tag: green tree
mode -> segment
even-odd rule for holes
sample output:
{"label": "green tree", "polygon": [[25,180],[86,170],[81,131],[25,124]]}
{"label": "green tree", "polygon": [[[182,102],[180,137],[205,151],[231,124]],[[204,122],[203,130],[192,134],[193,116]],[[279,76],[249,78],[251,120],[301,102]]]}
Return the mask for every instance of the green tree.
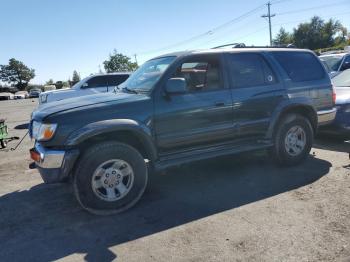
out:
{"label": "green tree", "polygon": [[114,50],[113,54],[110,55],[108,60],[107,60],[103,62],[104,66],[105,69],[107,73],[116,72],[131,71],[135,71],[138,67],[137,63],[131,62],[131,61],[130,57],[129,57],[117,52],[118,51]]}
{"label": "green tree", "polygon": [[293,36],[295,45],[300,48],[308,48],[313,50],[321,48],[324,48],[332,46],[336,43],[336,38],[340,33],[344,32],[344,28],[339,21],[331,19],[326,22],[318,16],[312,17],[310,22],[303,23],[299,24],[297,28],[294,29]]}
{"label": "green tree", "polygon": [[294,42],[293,35],[285,30],[283,27],[281,27],[275,38],[273,40],[274,44],[277,45],[285,45],[290,44]]}
{"label": "green tree", "polygon": [[34,78],[35,76],[35,70],[28,67],[22,62],[17,60],[13,58],[11,58],[8,65],[0,65],[0,80],[7,83],[14,84],[19,90],[23,90],[27,87],[30,80]]}
{"label": "green tree", "polygon": [[46,85],[53,85],[54,83],[53,79],[48,79],[50,80],[46,82]]}
{"label": "green tree", "polygon": [[73,85],[77,83],[81,80],[80,76],[76,70],[74,70],[72,79],[71,84]]}

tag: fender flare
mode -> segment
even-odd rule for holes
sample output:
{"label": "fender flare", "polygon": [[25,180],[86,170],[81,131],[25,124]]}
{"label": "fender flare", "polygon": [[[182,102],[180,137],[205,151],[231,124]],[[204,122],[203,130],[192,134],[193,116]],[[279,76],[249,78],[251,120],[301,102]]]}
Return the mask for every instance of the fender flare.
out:
{"label": "fender flare", "polygon": [[271,120],[266,137],[269,139],[271,139],[273,135],[275,128],[279,121],[281,116],[288,111],[295,109],[295,110],[306,109],[309,113],[312,119],[311,120],[311,125],[315,130],[316,132],[318,123],[317,116],[317,111],[313,105],[312,101],[310,99],[299,97],[301,98],[296,98],[285,101],[279,104],[272,114],[271,119]]}
{"label": "fender flare", "polygon": [[66,146],[73,147],[78,145],[90,138],[107,133],[118,131],[129,131],[140,139],[152,161],[157,159],[157,151],[152,138],[152,133],[150,129],[146,126],[141,124],[134,120],[128,119],[113,119],[109,120],[106,120],[90,123],[76,130],[69,135],[65,143]]}

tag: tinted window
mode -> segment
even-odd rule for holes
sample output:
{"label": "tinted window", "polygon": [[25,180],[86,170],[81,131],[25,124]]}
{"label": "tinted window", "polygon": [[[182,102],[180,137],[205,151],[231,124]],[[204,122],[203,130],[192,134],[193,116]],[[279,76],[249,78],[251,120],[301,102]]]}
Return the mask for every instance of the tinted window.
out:
{"label": "tinted window", "polygon": [[176,72],[173,77],[185,78],[189,92],[204,91],[215,90],[223,88],[222,81],[221,83],[221,78],[220,63],[218,59],[212,58],[214,59],[201,59],[191,60],[184,63],[179,67],[177,68]]}
{"label": "tinted window", "polygon": [[261,86],[268,85],[276,83],[276,79],[275,75],[262,56],[257,54],[242,53],[240,54],[230,54],[231,71],[231,75],[234,87],[237,88],[241,88],[257,86]]}
{"label": "tinted window", "polygon": [[349,68],[345,66],[345,63],[348,63],[346,64],[350,63],[350,55],[349,55],[347,56],[346,56],[342,65],[342,70],[345,70]]}
{"label": "tinted window", "polygon": [[109,75],[108,78],[108,85],[111,86],[117,86],[125,81],[128,77],[128,75]]}
{"label": "tinted window", "polygon": [[107,77],[105,76],[96,76],[89,80],[88,80],[87,84],[88,82],[88,87],[91,88],[103,87],[107,87]]}
{"label": "tinted window", "polygon": [[286,72],[293,82],[298,82],[316,80],[322,79],[324,77],[325,73],[324,69],[320,63],[315,56],[310,53],[306,52],[272,52],[273,55],[283,68]]}

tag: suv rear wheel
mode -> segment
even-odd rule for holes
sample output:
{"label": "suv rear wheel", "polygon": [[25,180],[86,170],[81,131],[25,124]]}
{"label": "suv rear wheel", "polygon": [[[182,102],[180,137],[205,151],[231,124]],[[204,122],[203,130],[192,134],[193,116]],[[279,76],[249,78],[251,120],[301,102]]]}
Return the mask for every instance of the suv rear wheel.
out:
{"label": "suv rear wheel", "polygon": [[282,120],[277,127],[274,138],[274,145],[271,151],[272,154],[277,163],[284,166],[289,166],[297,164],[303,161],[308,156],[312,146],[313,140],[313,129],[308,119],[300,115],[296,114],[289,114],[284,116]]}
{"label": "suv rear wheel", "polygon": [[121,212],[133,206],[141,197],[146,187],[148,176],[146,164],[140,153],[132,147],[126,144],[114,142],[109,142],[96,145],[87,150],[83,156],[78,162],[73,182],[75,196],[82,207],[92,213],[103,215],[113,214]]}

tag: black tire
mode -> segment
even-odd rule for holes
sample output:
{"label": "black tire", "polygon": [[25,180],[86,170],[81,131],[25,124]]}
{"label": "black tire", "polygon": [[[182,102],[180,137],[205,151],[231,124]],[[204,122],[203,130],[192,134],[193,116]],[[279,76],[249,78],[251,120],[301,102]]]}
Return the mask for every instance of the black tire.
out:
{"label": "black tire", "polygon": [[[274,145],[271,151],[272,156],[278,165],[285,166],[291,166],[296,165],[300,163],[306,159],[309,154],[312,147],[314,137],[314,133],[310,121],[306,118],[300,115],[296,114],[289,114],[284,116],[277,126],[277,128],[274,133]],[[288,151],[285,142],[288,133],[291,129],[296,127],[300,127],[304,131],[305,137],[305,145],[299,154],[295,155]]]}
{"label": "black tire", "polygon": [[1,148],[6,148],[7,146],[7,142],[5,140],[1,140],[0,142],[1,146]]}
{"label": "black tire", "polygon": [[[138,151],[129,145],[117,142],[106,142],[90,147],[83,155],[78,162],[74,173],[73,185],[75,196],[82,207],[91,213],[101,215],[107,215],[119,213],[128,209],[137,203],[143,194],[147,185],[148,177],[147,167],[144,159]],[[96,195],[92,187],[92,180],[95,170],[103,163],[112,159],[119,159],[128,163],[132,169],[134,176],[133,183],[128,193],[121,199],[113,201],[109,201],[103,200]]]}

